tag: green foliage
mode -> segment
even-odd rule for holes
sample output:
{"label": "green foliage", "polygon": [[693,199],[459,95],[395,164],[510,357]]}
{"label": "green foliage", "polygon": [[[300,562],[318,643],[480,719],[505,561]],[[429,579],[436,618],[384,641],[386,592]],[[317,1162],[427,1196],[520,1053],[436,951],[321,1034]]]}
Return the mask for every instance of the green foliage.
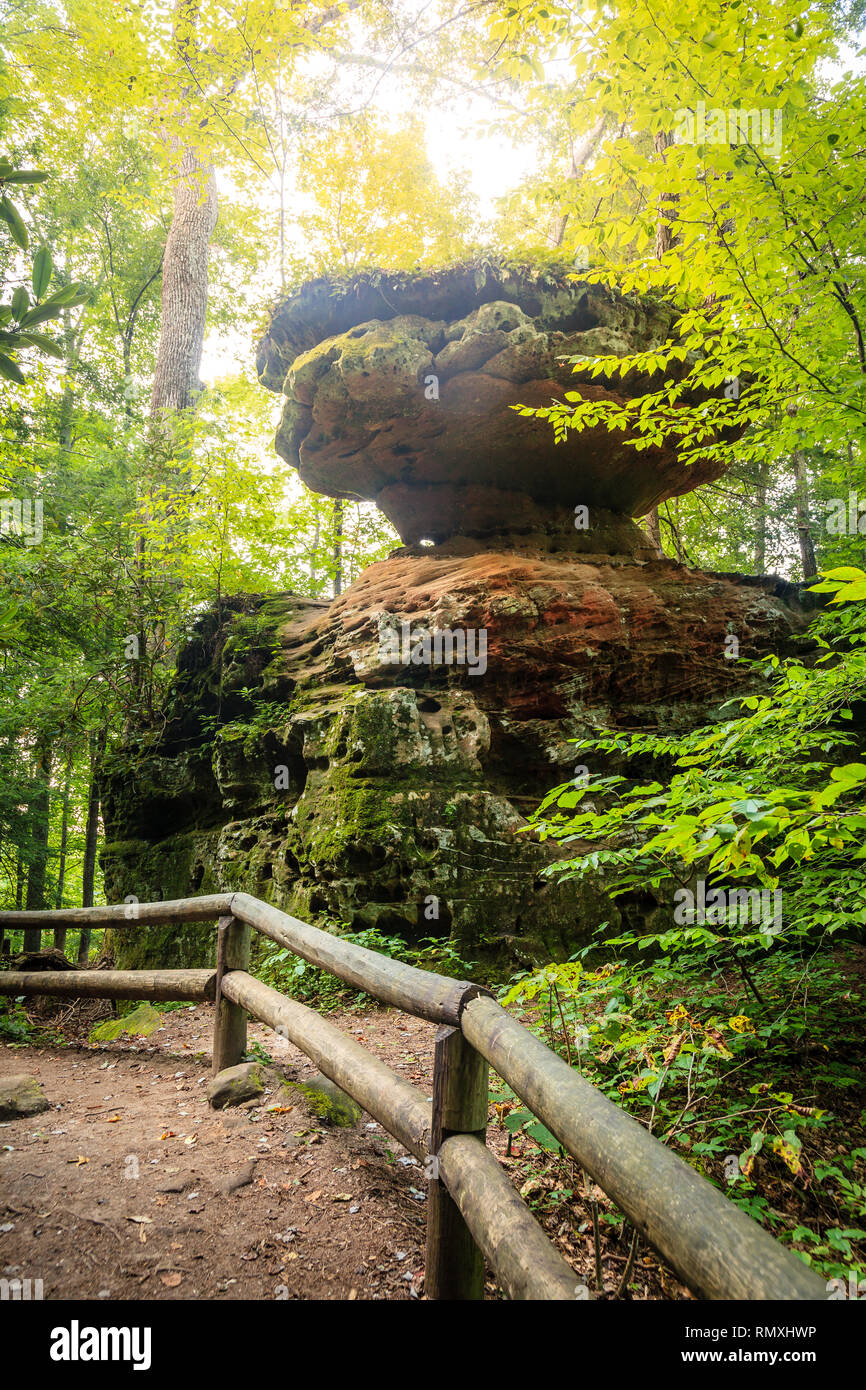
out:
{"label": "green foliage", "polygon": [[252,1040],[249,1045],[244,1060],[260,1062],[267,1066],[273,1065],[273,1057],[262,1044],[255,1040]]}
{"label": "green foliage", "polygon": [[[324,1012],[346,1007],[357,1009],[371,1004],[370,996],[349,986],[332,974],[308,963],[287,949],[274,944],[268,947],[257,965],[256,975],[270,984]],[[376,927],[354,931],[331,919],[323,919],[317,924],[344,940],[398,961],[455,978],[463,978],[471,973],[474,963],[463,960],[456,945],[448,938],[424,938],[413,948],[401,937],[385,934]]]}
{"label": "green foliage", "polygon": [[[49,337],[36,329],[43,323],[60,317],[62,311],[84,303],[88,292],[82,284],[67,284],[45,296],[54,271],[51,250],[44,244],[38,248],[33,259],[29,290],[22,278],[16,286],[9,302],[0,305],[0,377],[20,385],[25,384],[25,377],[14,358],[22,350],[35,348],[52,357],[63,358],[62,348]],[[5,225],[7,233],[17,248],[26,252],[30,243],[28,228],[20,212],[5,190],[12,185],[35,185],[43,182],[50,176],[43,171],[18,169],[10,159],[0,158],[0,219]]]}
{"label": "green foliage", "polygon": [[[549,870],[563,879],[602,873],[609,892],[623,903],[627,927],[614,937],[606,923],[597,942],[569,962],[518,976],[504,1001],[528,1008],[552,1045],[611,1097],[627,1108],[830,1278],[864,1259],[864,1148],[836,1146],[862,1122],[849,1099],[863,1086],[860,1040],[866,1009],[856,971],[866,918],[866,866],[862,705],[866,681],[866,574],[852,566],[830,571],[816,588],[833,599],[812,628],[814,651],[808,658],[769,659],[754,668],[764,690],[733,701],[717,723],[680,736],[625,734],[578,743],[583,760],[624,766],[651,758],[660,775],[650,782],[603,770],[553,790],[538,810],[540,833],[580,849]],[[626,902],[651,894],[660,906],[636,926]],[[592,966],[600,945],[608,960]]]}
{"label": "green foliage", "polygon": [[[813,630],[819,655],[813,660],[768,658],[757,666],[767,691],[737,699],[738,714],[682,736],[620,735],[579,743],[584,757],[634,760],[648,755],[670,770],[665,782],[635,783],[619,773],[588,778],[585,785],[566,784],[553,790],[541,805],[540,833],[564,842],[582,841],[582,854],[553,867],[554,874],[578,877],[603,869],[616,896],[646,887],[676,902],[675,923],[658,944],[667,951],[709,946],[742,962],[776,944],[861,932],[866,922],[866,853],[864,849],[866,764],[861,757],[862,734],[854,727],[854,713],[866,687],[866,606],[862,601],[863,572],[851,568],[831,571],[817,588],[858,605],[840,616],[827,612]],[[740,920],[753,901],[731,895],[751,891],[783,895],[783,921]],[[696,919],[688,901],[701,883],[728,896]],[[643,949],[656,944],[655,931],[640,939]]]}
{"label": "green foliage", "polygon": [[23,997],[19,999],[14,999],[3,995],[0,999],[0,1036],[7,1044],[16,1045],[31,1042],[33,1035],[33,1030],[25,1014]]}
{"label": "green foliage", "polygon": [[[855,1100],[864,1081],[860,1042],[866,1015],[866,999],[854,973],[857,958],[826,958],[806,948],[777,950],[755,966],[754,980],[763,1003],[758,1007],[740,977],[699,944],[678,953],[662,951],[651,961],[635,960],[636,936],[608,940],[601,931],[597,946],[611,959],[593,968],[576,959],[518,975],[501,1002],[526,1011],[526,1022],[600,1090],[630,1112],[736,1202],[830,1278],[866,1268],[864,1201],[866,1194],[866,1148],[853,1146],[848,1136],[860,1121]],[[526,1133],[551,1154],[559,1147],[504,1091],[494,1095],[509,1130]]]}

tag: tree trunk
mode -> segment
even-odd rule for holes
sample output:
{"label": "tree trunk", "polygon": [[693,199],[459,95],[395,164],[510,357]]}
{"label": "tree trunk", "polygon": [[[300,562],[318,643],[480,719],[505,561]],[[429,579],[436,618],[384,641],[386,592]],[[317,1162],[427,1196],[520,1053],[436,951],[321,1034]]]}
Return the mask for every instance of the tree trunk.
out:
{"label": "tree trunk", "polygon": [[[64,779],[60,846],[55,904],[56,909],[62,908],[65,879],[68,838],[69,810],[73,759],[72,751],[68,756]],[[53,941],[54,947],[61,951],[65,951],[67,931],[66,927],[54,928]]]}
{"label": "tree trunk", "polygon": [[657,505],[645,516],[645,528],[647,536],[659,556],[663,555],[663,550],[661,540],[659,510]]}
{"label": "tree trunk", "polygon": [[[606,117],[601,117],[590,132],[586,135],[578,147],[571,146],[571,168],[569,182],[575,185],[579,181],[587,163],[599,145],[606,127]],[[559,248],[563,242],[570,213],[564,212],[553,215],[547,238],[549,245],[553,248]]]}
{"label": "tree trunk", "polygon": [[213,168],[190,146],[174,147],[174,207],[163,262],[160,335],[151,400],[151,416],[156,422],[172,413],[185,411],[191,406],[200,387],[199,376],[204,337],[207,305],[209,244],[216,224],[218,211],[217,187]]}
{"label": "tree trunk", "polygon": [[[25,908],[28,911],[45,909],[47,905],[45,896],[50,824],[52,749],[49,739],[45,738],[38,743],[36,751],[36,775],[39,781],[38,790],[30,805],[34,816],[32,834],[34,848],[29,870]],[[41,928],[26,928],[24,934],[24,951],[38,951],[41,946]]]}
{"label": "tree trunk", "polygon": [[[661,193],[658,200],[658,218],[656,226],[656,255],[659,260],[676,244],[677,238],[672,230],[676,219],[672,209],[677,200],[676,195],[669,193]],[[674,141],[673,134],[668,131],[659,131],[654,138],[654,149],[661,157],[662,162],[665,163],[665,151],[672,146]]]}
{"label": "tree trunk", "polygon": [[[91,736],[90,750],[90,777],[82,878],[82,907],[93,906],[100,806],[97,778],[101,753],[105,745],[105,736]],[[90,929],[82,929],[79,941],[77,960],[79,966],[86,966],[89,953],[91,934]]]}
{"label": "tree trunk", "polygon": [[796,448],[791,455],[795,478],[798,537],[804,581],[812,580],[817,574],[817,569],[811,523],[809,514],[808,482],[805,453],[801,450]]}
{"label": "tree trunk", "polygon": [[756,575],[763,575],[766,571],[766,558],[767,518],[766,514],[769,468],[765,460],[760,464],[758,474],[758,481],[756,489],[756,509],[754,533],[753,564],[753,570]]}
{"label": "tree trunk", "polygon": [[332,516],[333,520],[333,597],[337,597],[342,593],[343,577],[343,536],[344,502],[340,499],[334,499]]}

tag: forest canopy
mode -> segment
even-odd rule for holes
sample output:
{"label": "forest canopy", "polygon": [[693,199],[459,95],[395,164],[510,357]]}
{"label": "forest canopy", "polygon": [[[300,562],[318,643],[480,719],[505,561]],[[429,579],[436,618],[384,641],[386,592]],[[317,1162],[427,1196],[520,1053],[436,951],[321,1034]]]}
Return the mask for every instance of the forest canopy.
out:
{"label": "forest canopy", "polygon": [[[1,756],[0,881],[6,900],[40,904],[93,894],[93,854],[85,849],[93,767],[129,724],[157,709],[179,644],[199,613],[228,594],[285,588],[320,597],[337,591],[395,542],[389,526],[367,505],[309,494],[270,454],[274,407],[249,368],[272,303],[312,275],[431,266],[474,257],[563,258],[588,278],[677,305],[679,335],[650,361],[622,357],[614,370],[667,369],[671,377],[653,394],[616,407],[578,398],[542,412],[561,437],[600,423],[634,429],[640,448],[673,431],[687,456],[712,448],[725,455],[726,476],[648,517],[662,550],[694,566],[809,578],[823,567],[866,560],[863,460],[866,364],[863,331],[864,85],[856,9],[827,5],[674,4],[580,8],[533,0],[415,7],[352,0],[336,5],[43,3],[5,0],[0,55],[0,273],[2,277],[0,491],[9,500],[0,547]],[[688,386],[715,389],[714,404],[682,408]],[[730,436],[713,431],[734,412],[740,427]],[[194,267],[193,294],[182,294],[183,264]]]}

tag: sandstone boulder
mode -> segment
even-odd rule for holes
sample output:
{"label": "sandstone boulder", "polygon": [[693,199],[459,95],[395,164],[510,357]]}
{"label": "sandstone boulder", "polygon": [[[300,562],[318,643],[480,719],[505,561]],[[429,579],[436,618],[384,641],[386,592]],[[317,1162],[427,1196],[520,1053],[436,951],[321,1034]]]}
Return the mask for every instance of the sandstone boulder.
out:
{"label": "sandstone boulder", "polygon": [[263,1099],[267,1081],[266,1069],[259,1062],[244,1062],[234,1066],[223,1069],[212,1078],[207,1087],[207,1098],[213,1109],[221,1109]]}
{"label": "sandstone boulder", "polygon": [[0,1077],[0,1120],[11,1120],[37,1114],[50,1108],[50,1103],[45,1096],[39,1081],[31,1075],[20,1073]]}
{"label": "sandstone boulder", "polygon": [[[141,898],[240,889],[266,898],[305,920],[418,939],[451,936],[468,963],[483,955],[527,962],[568,957],[601,920],[650,930],[664,906],[651,891],[611,901],[599,876],[559,883],[544,872],[566,850],[528,831],[527,819],[545,794],[587,760],[573,740],[635,727],[673,733],[713,718],[724,701],[751,688],[750,657],[795,650],[808,619],[796,586],[778,580],[707,574],[664,560],[585,556],[556,550],[457,540],[432,549],[406,549],[371,567],[330,606],[282,597],[261,602],[259,612],[274,618],[261,632],[263,660],[248,651],[244,699],[224,706],[214,735],[210,691],[237,620],[230,612],[216,637],[207,616],[182,659],[174,699],[165,708],[159,739],[139,751],[139,785],[157,783],[157,769],[177,753],[212,767],[210,798],[197,806],[179,795],[171,821],[163,827],[131,788],[123,765],[105,779],[106,893],[117,901],[133,890]],[[381,660],[400,651],[404,631],[462,630],[485,634],[485,667]],[[179,943],[155,937],[164,964],[209,964],[200,931],[190,941],[202,957],[172,955]],[[114,937],[118,961],[140,946],[141,933]],[[613,756],[593,764],[593,772],[627,772]],[[728,660],[726,636],[737,633],[741,660]]]}
{"label": "sandstone boulder", "polygon": [[[559,536],[573,534],[575,507],[587,506],[592,531],[605,530],[612,514],[622,518],[642,516],[654,505],[719,476],[722,467],[715,460],[684,466],[671,443],[635,451],[623,436],[600,425],[556,445],[550,423],[517,414],[515,406],[545,407],[575,390],[586,399],[620,403],[660,386],[660,379],[642,374],[592,376],[592,359],[652,349],[669,337],[675,316],[668,307],[632,301],[576,279],[565,267],[557,271],[487,264],[469,277],[469,266],[408,277],[376,273],[333,284],[326,304],[320,280],[307,285],[277,310],[258,360],[263,382],[286,397],[276,448],[313,490],[333,496],[359,496],[374,500],[407,542],[534,531]],[[603,539],[584,548],[595,553],[615,553]],[[587,358],[580,371],[564,358]]]}

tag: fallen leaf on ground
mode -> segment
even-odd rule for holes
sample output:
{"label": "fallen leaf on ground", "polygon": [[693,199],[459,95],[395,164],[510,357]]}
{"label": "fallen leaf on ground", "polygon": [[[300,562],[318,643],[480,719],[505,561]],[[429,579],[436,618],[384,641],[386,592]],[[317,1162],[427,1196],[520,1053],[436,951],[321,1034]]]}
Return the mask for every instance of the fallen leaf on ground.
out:
{"label": "fallen leaf on ground", "polygon": [[182,1274],[179,1272],[160,1274],[160,1281],[164,1286],[172,1288],[179,1286],[182,1282]]}

